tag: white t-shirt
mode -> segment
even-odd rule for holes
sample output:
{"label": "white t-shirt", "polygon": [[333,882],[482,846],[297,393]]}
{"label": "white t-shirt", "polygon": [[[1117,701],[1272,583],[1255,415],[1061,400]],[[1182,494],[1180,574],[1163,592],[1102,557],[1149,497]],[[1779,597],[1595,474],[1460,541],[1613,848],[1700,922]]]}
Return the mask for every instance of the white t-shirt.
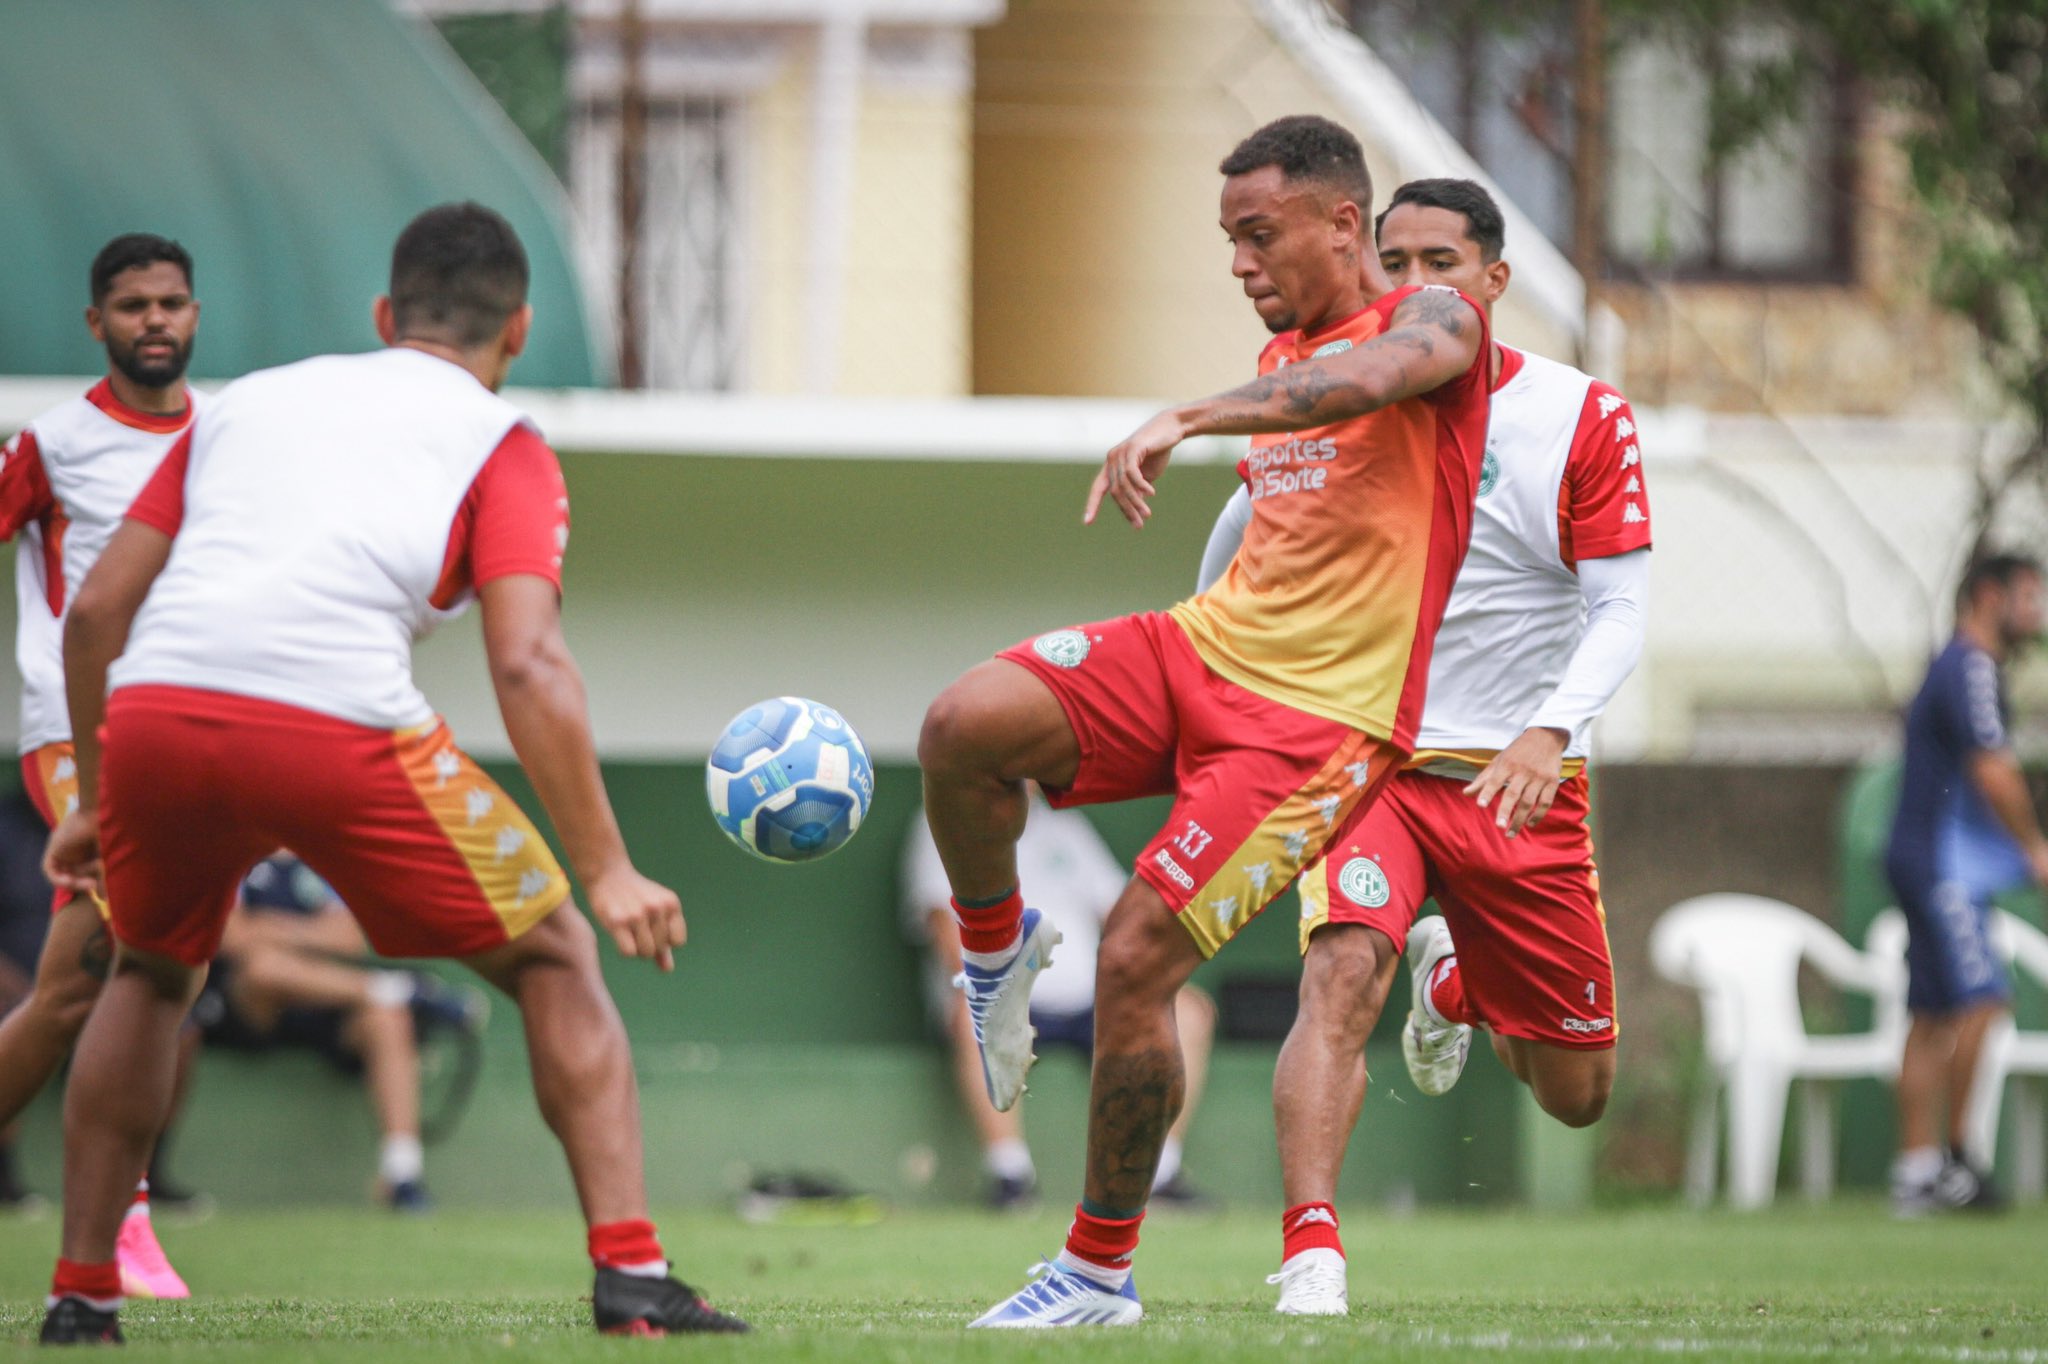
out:
{"label": "white t-shirt", "polygon": [[[1039,910],[1064,937],[1053,953],[1052,964],[1035,979],[1031,1002],[1034,1010],[1061,1015],[1084,1013],[1093,1009],[1096,963],[1101,927],[1129,880],[1129,871],[1119,863],[1085,816],[1076,810],[1055,810],[1034,799],[1016,852],[1020,882],[1027,904]],[[902,858],[903,909],[906,932],[918,943],[926,943],[931,911],[950,908],[950,886],[922,810],[908,832]]]}
{"label": "white t-shirt", "polygon": [[132,410],[114,396],[110,382],[103,380],[86,393],[43,414],[6,443],[0,470],[0,537],[16,538],[17,658],[22,680],[19,746],[22,753],[71,739],[62,653],[63,623],[69,604],[144,485],[189,426],[199,403],[189,390],[186,412],[169,417]]}
{"label": "white t-shirt", "polygon": [[[1569,732],[1567,759],[1584,759],[1591,723],[1634,667],[1643,639],[1651,523],[1633,414],[1619,392],[1573,368],[1502,345],[1503,366],[1495,390],[1468,554],[1458,572],[1434,646],[1414,763],[1450,775],[1470,775],[1532,725]],[[1203,557],[1198,590],[1220,576],[1235,553],[1251,513],[1241,490],[1220,515]]]}
{"label": "white t-shirt", "polygon": [[[223,389],[193,428],[183,490],[170,557],[136,618],[126,650],[110,672],[110,687],[164,684],[268,699],[376,728],[397,729],[428,723],[434,712],[412,679],[412,643],[466,607],[469,593],[443,594],[460,509],[486,463],[525,429],[523,414],[452,362],[404,347],[363,354],[321,357],[253,374]],[[558,536],[566,541],[566,496],[562,495]],[[554,545],[551,572],[559,574],[559,545]]]}

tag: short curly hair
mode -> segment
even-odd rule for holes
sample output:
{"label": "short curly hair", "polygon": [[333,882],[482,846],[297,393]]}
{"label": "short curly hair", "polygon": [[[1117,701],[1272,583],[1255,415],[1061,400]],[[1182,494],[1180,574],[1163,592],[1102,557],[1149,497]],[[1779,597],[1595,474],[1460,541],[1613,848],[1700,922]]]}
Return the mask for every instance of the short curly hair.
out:
{"label": "short curly hair", "polygon": [[1311,181],[1326,185],[1357,205],[1362,215],[1371,212],[1372,184],[1359,140],[1346,129],[1327,119],[1312,115],[1293,115],[1274,120],[1247,136],[1218,166],[1224,176],[1243,175],[1267,166],[1277,166],[1289,182]]}

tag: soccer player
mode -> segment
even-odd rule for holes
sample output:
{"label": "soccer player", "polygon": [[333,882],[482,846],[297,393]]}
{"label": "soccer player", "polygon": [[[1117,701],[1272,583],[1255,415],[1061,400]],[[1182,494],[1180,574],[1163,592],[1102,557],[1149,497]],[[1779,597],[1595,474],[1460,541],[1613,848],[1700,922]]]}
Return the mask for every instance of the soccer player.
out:
{"label": "soccer player", "polygon": [[[77,781],[62,657],[62,632],[67,607],[140,489],[191,424],[195,403],[184,379],[199,320],[191,257],[180,245],[157,235],[120,235],[102,247],[90,267],[86,324],[109,358],[106,376],[85,393],[40,416],[7,443],[0,469],[0,536],[17,540],[17,657],[22,676],[20,752],[24,787],[47,824],[54,824],[76,800]],[[102,904],[95,896],[59,887],[31,995],[0,1020],[0,1127],[6,1126],[36,1097],[68,1056],[102,985],[110,952]],[[133,1296],[184,1298],[190,1291],[166,1258],[150,1222],[146,1180],[138,1189],[118,1234],[123,1291]]]}
{"label": "soccer player", "polygon": [[596,937],[571,900],[566,876],[527,817],[459,748],[411,679],[410,642],[476,598],[493,682],[512,745],[545,804],[601,924],[623,952],[669,968],[686,932],[678,898],[633,868],[597,768],[581,676],[561,636],[559,574],[568,531],[566,490],[555,455],[497,389],[530,335],[527,256],[505,219],[473,203],[428,209],[400,233],[373,320],[388,349],[261,370],[224,389],[162,462],[74,601],[64,647],[78,766],[78,804],[53,833],[45,864],[54,881],[82,889],[103,873],[117,948],[111,975],[78,1044],[66,1108],[64,1226],[43,1339],[118,1340],[119,1281],[111,1263],[127,1175],[141,1164],[166,1102],[174,1034],[216,948],[243,873],[280,845],[294,851],[335,888],[383,955],[460,957],[522,1010],[539,1108],[564,1149],[588,1229],[597,1327],[623,1334],[745,1330],[674,1279],[647,1213],[637,1095],[628,1038],[600,973]]}
{"label": "soccer player", "polygon": [[[1279,1312],[1338,1315],[1348,1312],[1346,1269],[1334,1202],[1340,1169],[1368,1087],[1363,1046],[1382,1010],[1404,942],[1415,987],[1403,1044],[1411,1075],[1424,1094],[1443,1094],[1460,1077],[1474,1024],[1486,1027],[1497,1055],[1551,1116],[1576,1127],[1598,1120],[1612,1085],[1616,1031],[1612,970],[1588,827],[1587,730],[1635,665],[1645,634],[1650,530],[1637,433],[1628,404],[1612,387],[1565,365],[1497,343],[1492,346],[1493,406],[1471,537],[1437,636],[1416,750],[1383,798],[1303,876],[1301,1004],[1275,1071],[1275,1111],[1286,1203]],[[1451,284],[1492,307],[1510,283],[1501,211],[1484,188],[1469,180],[1428,179],[1402,185],[1377,224],[1380,263],[1394,282]],[[1205,581],[1233,554],[1249,509],[1237,497],[1220,518],[1202,569]],[[1422,900],[1435,896],[1444,916],[1416,920]]]}
{"label": "soccer player", "polygon": [[1369,180],[1357,139],[1325,119],[1290,116],[1256,131],[1224,159],[1221,226],[1233,246],[1232,271],[1275,339],[1263,351],[1255,383],[1159,413],[1108,454],[1086,503],[1089,520],[1107,497],[1135,527],[1147,520],[1154,485],[1178,442],[1206,431],[1258,435],[1242,467],[1254,513],[1243,551],[1217,586],[1171,609],[1049,632],[967,672],[930,707],[920,742],[929,822],[949,877],[963,945],[963,976],[993,1104],[1005,1110],[1018,1099],[1030,1060],[1029,987],[1058,938],[1020,896],[1015,845],[1025,820],[1024,780],[1038,780],[1056,807],[1174,792],[1170,823],[1147,847],[1105,927],[1100,949],[1085,1191],[1063,1250],[1034,1281],[974,1324],[1011,1327],[1133,1323],[1143,1314],[1129,1271],[1162,1142],[1185,1095],[1173,1000],[1196,966],[1227,942],[1333,840],[1340,840],[1412,746],[1432,637],[1468,534],[1487,416],[1487,323],[1477,304],[1448,288],[1394,289],[1371,252]]}
{"label": "soccer player", "polygon": [[[1955,636],[1933,661],[1905,716],[1905,750],[1898,805],[1887,846],[1886,870],[1908,924],[1908,1027],[1897,1085],[1900,1142],[1890,1181],[1894,1211],[1905,1217],[1958,1207],[1993,1208],[2003,1200],[1965,1157],[1965,1127],[1985,1035],[2011,1009],[2011,985],[1990,936],[1991,896],[2031,880],[2048,888],[2048,845],[2007,732],[2008,711],[2001,668],[2042,634],[2045,578],[2039,561],[2015,554],[1989,554],[1970,564],[1958,588]],[[1947,1149],[1940,1144],[1940,1112],[1947,1102]]]}

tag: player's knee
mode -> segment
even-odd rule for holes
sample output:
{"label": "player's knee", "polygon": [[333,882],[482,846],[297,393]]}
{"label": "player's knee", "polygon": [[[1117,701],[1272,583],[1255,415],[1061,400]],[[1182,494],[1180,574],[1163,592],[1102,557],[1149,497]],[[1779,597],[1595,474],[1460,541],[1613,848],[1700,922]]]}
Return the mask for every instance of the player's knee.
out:
{"label": "player's knee", "polygon": [[1301,1013],[1318,1026],[1348,1035],[1370,1033],[1383,1008],[1392,976],[1392,944],[1383,945],[1374,931],[1356,926],[1341,926],[1341,931],[1327,927],[1313,935],[1304,964],[1300,993]]}
{"label": "player's knee", "polygon": [[977,748],[988,725],[988,706],[977,696],[971,675],[950,685],[928,707],[920,732],[918,754],[919,765],[928,773],[941,774],[956,771]]}
{"label": "player's knee", "polygon": [[68,974],[58,980],[42,982],[31,996],[28,1006],[46,1029],[73,1038],[82,1030],[100,991],[101,981],[96,977],[82,971]]}
{"label": "player's knee", "polygon": [[1548,1114],[1568,1127],[1583,1128],[1593,1125],[1603,1116],[1610,1097],[1613,1073],[1611,1064],[1595,1063],[1570,1067],[1566,1074],[1538,1072],[1534,1090],[1539,1105]]}

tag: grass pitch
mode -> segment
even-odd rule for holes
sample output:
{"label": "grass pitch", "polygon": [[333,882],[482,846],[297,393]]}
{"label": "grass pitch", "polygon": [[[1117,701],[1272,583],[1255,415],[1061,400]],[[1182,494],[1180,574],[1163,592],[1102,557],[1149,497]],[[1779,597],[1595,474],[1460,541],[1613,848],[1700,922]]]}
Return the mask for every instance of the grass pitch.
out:
{"label": "grass pitch", "polygon": [[[181,1360],[570,1361],[685,1351],[694,1359],[765,1361],[974,1361],[1044,1355],[1160,1364],[1304,1356],[1405,1361],[1643,1359],[1920,1359],[2048,1362],[2048,1213],[1896,1224],[1874,1203],[1746,1216],[1642,1210],[1563,1217],[1494,1213],[1429,1214],[1392,1220],[1358,1210],[1347,1223],[1354,1315],[1335,1321],[1278,1319],[1264,1277],[1277,1260],[1277,1216],[1246,1211],[1213,1218],[1158,1216],[1149,1224],[1138,1267],[1148,1318],[1132,1330],[1022,1334],[962,1332],[961,1324],[1019,1284],[1035,1258],[1057,1249],[1065,1220],[1052,1212],[1018,1220],[960,1212],[899,1213],[870,1228],[753,1227],[707,1212],[665,1217],[663,1237],[684,1276],[757,1325],[753,1337],[641,1342],[601,1340],[590,1332],[580,1228],[570,1217],[460,1211],[410,1221],[367,1211],[237,1213],[163,1230],[165,1242],[200,1296],[185,1304],[134,1303],[123,1315],[132,1358]],[[0,1351],[25,1353],[37,1327],[56,1237],[55,1222],[0,1221]]]}

